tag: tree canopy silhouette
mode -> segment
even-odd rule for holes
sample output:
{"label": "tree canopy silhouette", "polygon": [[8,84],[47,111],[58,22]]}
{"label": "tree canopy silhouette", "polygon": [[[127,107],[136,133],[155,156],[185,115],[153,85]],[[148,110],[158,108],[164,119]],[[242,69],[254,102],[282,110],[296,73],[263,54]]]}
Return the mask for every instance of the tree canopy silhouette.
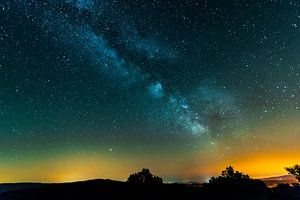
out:
{"label": "tree canopy silhouette", "polygon": [[235,182],[243,180],[250,180],[250,179],[249,175],[243,173],[238,171],[235,171],[231,165],[224,170],[222,172],[220,176],[216,177],[212,177],[209,181],[209,183],[219,183],[231,181],[231,182]]}
{"label": "tree canopy silhouette", "polygon": [[300,181],[300,165],[297,164],[291,167],[287,167],[285,168],[288,173],[294,176],[298,181],[299,183]]}
{"label": "tree canopy silhouette", "polygon": [[145,169],[145,167],[142,171],[135,173],[131,174],[128,178],[127,182],[129,183],[138,184],[162,184],[163,182],[162,178],[152,175],[149,169]]}
{"label": "tree canopy silhouette", "polygon": [[[235,171],[233,167],[229,166],[224,170],[222,171],[220,176],[216,177],[211,177],[208,184],[205,184],[204,186],[213,199],[245,199],[250,200],[254,199],[258,200],[266,199],[266,195],[267,187],[263,181],[250,178],[249,175],[243,173],[238,171]],[[246,198],[241,198],[241,196],[244,197]]]}

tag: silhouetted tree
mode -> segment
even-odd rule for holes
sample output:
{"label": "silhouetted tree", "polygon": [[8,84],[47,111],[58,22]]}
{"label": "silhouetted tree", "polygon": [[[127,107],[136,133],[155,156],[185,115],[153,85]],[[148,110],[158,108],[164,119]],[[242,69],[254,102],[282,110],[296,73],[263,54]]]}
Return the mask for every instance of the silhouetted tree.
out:
{"label": "silhouetted tree", "polygon": [[235,171],[232,166],[228,166],[224,171],[223,170],[220,176],[216,177],[212,177],[209,181],[209,183],[204,185],[204,187],[212,197],[212,199],[229,199],[233,200],[239,199],[250,200],[254,199],[259,200],[266,199],[267,194],[267,190],[268,190],[266,185],[263,181],[259,180],[251,179],[248,175],[238,171]]}
{"label": "silhouetted tree", "polygon": [[152,175],[149,169],[142,169],[142,171],[132,174],[129,176],[127,181],[128,183],[141,184],[162,184],[163,182],[162,178]]}
{"label": "silhouetted tree", "polygon": [[297,164],[291,167],[287,167],[285,168],[288,173],[294,176],[298,181],[299,183],[300,181],[300,165]]}
{"label": "silhouetted tree", "polygon": [[225,182],[232,181],[237,181],[246,180],[250,180],[250,179],[249,175],[243,173],[238,171],[235,171],[231,165],[224,170],[222,171],[221,176],[216,177],[212,177],[209,181],[209,183],[213,183],[222,182],[227,181]]}

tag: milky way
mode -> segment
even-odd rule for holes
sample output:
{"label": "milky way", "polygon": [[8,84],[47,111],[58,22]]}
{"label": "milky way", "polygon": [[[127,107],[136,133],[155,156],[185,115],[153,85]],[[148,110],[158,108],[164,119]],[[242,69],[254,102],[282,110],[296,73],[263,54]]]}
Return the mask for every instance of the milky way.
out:
{"label": "milky way", "polygon": [[[64,157],[67,163],[69,154],[106,156],[105,160],[122,161],[123,157],[132,156],[137,159],[127,167],[129,171],[145,165],[153,166],[156,161],[172,154],[166,165],[177,162],[179,167],[166,173],[160,166],[155,168],[167,177],[188,177],[178,172],[182,167],[192,168],[203,165],[215,156],[215,160],[232,158],[239,147],[246,152],[257,151],[261,146],[277,143],[269,140],[283,134],[298,137],[298,126],[287,133],[269,133],[258,131],[262,125],[275,127],[292,119],[297,120],[299,116],[300,81],[299,48],[300,4],[296,1],[192,1],[174,1],[71,0],[37,1],[33,0],[17,0],[0,3],[1,12],[0,115],[0,161],[14,167],[20,163],[26,165],[32,160],[61,163],[55,157]],[[197,152],[201,157],[206,157],[203,162],[195,161]],[[154,155],[155,158],[144,159],[144,155]],[[202,175],[197,171],[193,176]],[[6,164],[2,168],[7,169]]]}

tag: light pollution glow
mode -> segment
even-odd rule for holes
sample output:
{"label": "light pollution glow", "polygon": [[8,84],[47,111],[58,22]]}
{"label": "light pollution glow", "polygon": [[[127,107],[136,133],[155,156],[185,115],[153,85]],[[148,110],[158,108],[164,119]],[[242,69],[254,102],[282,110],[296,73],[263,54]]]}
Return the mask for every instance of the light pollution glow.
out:
{"label": "light pollution glow", "polygon": [[[166,162],[167,155],[153,155],[153,161],[149,160],[145,155],[133,155],[130,159],[125,157],[129,155],[119,155],[117,160],[112,159],[110,155],[99,156],[99,154],[85,152],[87,153],[73,156],[70,152],[57,158],[56,156],[33,162],[32,160],[23,160],[9,164],[4,163],[0,164],[1,182],[66,182],[100,178],[120,180],[126,180],[129,174],[139,170],[144,167],[148,167],[155,173],[161,176],[168,181],[178,180],[183,181],[195,180],[200,182],[207,181],[209,177],[218,175],[227,166],[232,165],[235,169],[248,174],[254,178],[262,178],[287,174],[284,167],[293,165],[300,162],[299,155],[300,151],[297,147],[297,142],[300,138],[297,134],[287,136],[284,132],[288,132],[289,127],[293,121],[281,125],[282,129],[277,129],[275,135],[281,135],[281,137],[276,137],[272,141],[272,145],[266,142],[264,137],[256,137],[254,143],[249,143],[249,139],[241,138],[237,138],[232,142],[247,145],[257,145],[257,150],[253,152],[247,151],[247,148],[241,148],[238,146],[230,153],[223,155],[218,149],[224,149],[224,145],[229,145],[228,142],[213,144],[219,146],[211,151],[205,151],[205,153],[194,152],[187,156],[182,157],[178,155],[173,155],[168,158],[174,162]],[[269,131],[275,132],[272,128],[266,128],[264,126],[259,131],[266,133]],[[174,160],[182,158],[184,160],[178,163]],[[294,125],[293,130],[297,130]],[[22,164],[22,168],[18,167]]]}
{"label": "light pollution glow", "polygon": [[300,80],[300,20],[299,13],[300,1],[277,1],[255,0],[250,4],[246,1],[213,1],[183,0],[179,1],[67,0],[40,1],[36,0],[9,0],[1,5],[0,42],[0,182],[60,182],[102,178],[125,180],[129,174],[148,167],[153,173],[162,177],[167,181],[206,181],[209,177],[218,175],[228,165],[255,178],[287,174],[283,168],[300,162]]}

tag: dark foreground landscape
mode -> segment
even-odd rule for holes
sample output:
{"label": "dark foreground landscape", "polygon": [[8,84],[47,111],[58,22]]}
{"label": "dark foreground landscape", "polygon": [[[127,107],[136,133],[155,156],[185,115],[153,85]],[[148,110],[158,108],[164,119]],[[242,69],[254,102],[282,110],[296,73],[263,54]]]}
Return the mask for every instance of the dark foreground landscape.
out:
{"label": "dark foreground landscape", "polygon": [[[75,200],[104,199],[164,199],[203,199],[257,200],[300,200],[300,186],[298,182],[288,183],[276,183],[275,187],[270,187],[271,179],[267,179],[269,182],[264,182],[263,180],[253,179],[248,175],[234,170],[232,166],[228,166],[218,177],[211,177],[208,183],[198,184],[194,183],[182,184],[174,183],[164,184],[161,177],[153,175],[149,169],[143,169],[139,172],[131,174],[128,178],[126,182],[99,179],[79,182],[54,184],[21,183],[15,184],[4,184],[0,185],[0,200],[38,200],[42,199],[47,200],[66,200],[70,199]],[[299,180],[298,171],[299,173],[299,164],[293,167],[287,168],[291,175],[295,175],[296,179]]]}
{"label": "dark foreground landscape", "polygon": [[254,184],[243,183],[239,184],[219,185],[214,185],[206,184],[202,185],[178,184],[143,185],[137,184],[132,184],[125,182],[106,180],[90,180],[92,181],[87,181],[71,183],[55,184],[42,184],[26,185],[30,188],[15,188],[11,191],[2,192],[0,195],[0,200],[58,200],[62,199],[67,200],[72,199],[70,200],[109,199],[188,199],[219,199],[246,200],[250,199],[267,200],[275,200],[279,199],[286,200],[300,200],[300,188],[286,185],[280,185],[273,188],[268,188],[263,182],[258,181]]}

